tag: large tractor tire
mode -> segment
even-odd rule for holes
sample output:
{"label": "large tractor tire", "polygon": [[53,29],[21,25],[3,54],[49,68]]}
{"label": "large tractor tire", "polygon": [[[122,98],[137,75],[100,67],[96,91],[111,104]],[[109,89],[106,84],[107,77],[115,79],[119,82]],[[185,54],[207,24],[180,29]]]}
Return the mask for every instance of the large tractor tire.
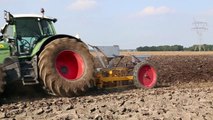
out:
{"label": "large tractor tire", "polygon": [[6,83],[5,78],[6,74],[3,70],[2,64],[1,66],[0,64],[0,96],[4,91]]}
{"label": "large tractor tire", "polygon": [[92,55],[90,54],[88,49],[84,43],[76,40],[77,39],[71,38],[59,38],[47,44],[43,51],[40,53],[39,58],[38,67],[39,65],[39,74],[45,88],[51,93],[55,95],[64,96],[75,96],[85,92],[85,91],[94,86],[94,81],[93,77],[94,69],[94,63],[92,57]]}
{"label": "large tractor tire", "polygon": [[150,63],[145,62],[141,62],[137,64],[134,68],[133,73],[134,85],[138,88],[142,88],[149,89],[155,87],[155,86],[157,83],[157,73],[155,69]]}

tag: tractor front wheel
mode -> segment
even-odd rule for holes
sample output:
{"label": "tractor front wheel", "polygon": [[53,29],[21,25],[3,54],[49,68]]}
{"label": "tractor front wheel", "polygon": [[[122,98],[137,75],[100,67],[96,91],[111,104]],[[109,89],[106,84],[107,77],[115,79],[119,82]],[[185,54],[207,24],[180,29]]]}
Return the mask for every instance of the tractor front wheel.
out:
{"label": "tractor front wheel", "polygon": [[62,96],[74,96],[84,92],[89,88],[93,86],[93,77],[94,65],[92,57],[88,49],[83,42],[81,42],[73,38],[59,38],[47,44],[43,51],[40,53],[39,58],[38,67],[39,65],[39,72],[40,78],[41,78],[44,85],[52,94]]}

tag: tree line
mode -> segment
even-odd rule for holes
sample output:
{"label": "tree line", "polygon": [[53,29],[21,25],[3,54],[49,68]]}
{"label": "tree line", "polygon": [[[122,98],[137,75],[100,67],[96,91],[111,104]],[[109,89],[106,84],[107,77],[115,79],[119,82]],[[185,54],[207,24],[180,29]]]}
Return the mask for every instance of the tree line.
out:
{"label": "tree line", "polygon": [[173,45],[169,46],[171,45],[156,46],[146,46],[142,47],[142,46],[136,48],[137,51],[198,51],[200,46],[201,48],[201,50],[204,51],[213,51],[213,45],[203,44],[202,46],[194,45],[189,47],[185,47],[181,45]]}

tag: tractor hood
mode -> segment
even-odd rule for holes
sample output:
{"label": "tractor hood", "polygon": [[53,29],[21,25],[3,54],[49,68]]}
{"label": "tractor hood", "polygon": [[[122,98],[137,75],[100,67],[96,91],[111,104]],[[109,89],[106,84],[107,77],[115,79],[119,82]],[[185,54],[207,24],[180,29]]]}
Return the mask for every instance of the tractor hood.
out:
{"label": "tractor hood", "polygon": [[6,43],[0,43],[0,50],[9,50],[9,45]]}
{"label": "tractor hood", "polygon": [[10,49],[8,44],[6,43],[0,42],[0,64],[2,64],[5,58],[9,57],[10,55]]}

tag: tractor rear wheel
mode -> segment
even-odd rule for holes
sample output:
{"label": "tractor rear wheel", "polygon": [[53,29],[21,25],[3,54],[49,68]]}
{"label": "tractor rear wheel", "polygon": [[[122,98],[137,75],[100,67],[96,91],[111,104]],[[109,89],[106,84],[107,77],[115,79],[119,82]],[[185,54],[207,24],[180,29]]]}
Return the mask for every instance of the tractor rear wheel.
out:
{"label": "tractor rear wheel", "polygon": [[155,86],[157,83],[157,74],[155,68],[150,64],[146,62],[141,62],[139,63],[135,66],[133,71],[134,83],[137,88],[143,88],[147,89],[155,87]]}
{"label": "tractor rear wheel", "polygon": [[0,67],[0,93],[1,95],[4,91],[6,83],[5,80],[5,76],[6,74],[3,70],[3,68],[1,64]]}
{"label": "tractor rear wheel", "polygon": [[59,38],[47,44],[43,51],[40,53],[39,58],[38,67],[39,65],[39,74],[45,87],[49,90],[49,92],[55,95],[64,96],[74,96],[84,92],[89,88],[93,86],[94,84],[93,78],[94,64],[92,57],[92,55],[90,54],[88,49],[84,43],[76,40],[77,39],[71,38]]}

